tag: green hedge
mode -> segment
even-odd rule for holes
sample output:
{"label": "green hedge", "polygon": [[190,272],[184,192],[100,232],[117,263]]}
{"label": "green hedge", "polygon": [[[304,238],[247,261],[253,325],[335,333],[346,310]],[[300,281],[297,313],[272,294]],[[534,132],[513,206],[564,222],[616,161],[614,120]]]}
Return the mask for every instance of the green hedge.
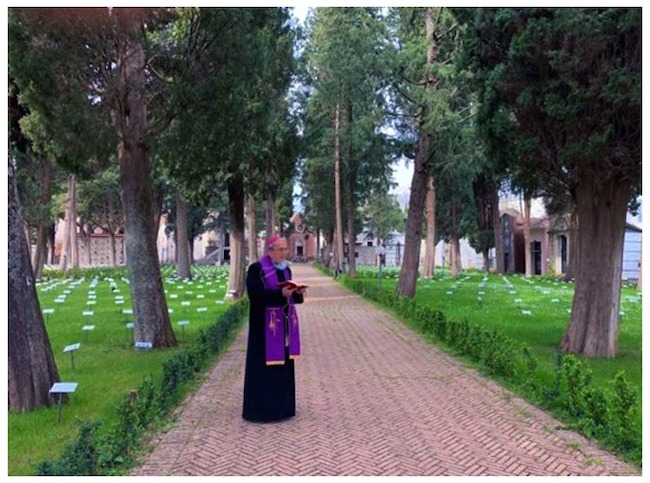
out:
{"label": "green hedge", "polygon": [[195,342],[173,356],[164,363],[160,383],[157,387],[151,376],[144,378],[136,390],[124,395],[117,409],[117,421],[104,429],[101,421],[92,422],[80,421],[78,434],[74,440],[66,446],[60,457],[54,461],[47,460],[36,464],[36,475],[104,475],[119,474],[134,463],[135,454],[141,438],[154,423],[162,421],[180,401],[184,394],[183,389],[189,386],[213,359],[213,355],[220,353],[229,339],[230,335],[239,324],[247,310],[248,300],[244,299],[234,304],[215,324],[200,332]]}

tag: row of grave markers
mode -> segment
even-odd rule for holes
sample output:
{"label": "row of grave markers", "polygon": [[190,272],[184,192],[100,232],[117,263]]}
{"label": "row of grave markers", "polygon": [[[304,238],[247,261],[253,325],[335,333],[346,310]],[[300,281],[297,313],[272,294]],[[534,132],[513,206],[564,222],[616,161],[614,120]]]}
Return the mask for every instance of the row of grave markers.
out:
{"label": "row of grave markers", "polygon": [[[55,304],[65,304],[67,296],[71,294],[73,289],[85,282],[85,277],[76,280],[68,278],[62,281],[53,281],[44,287],[40,287],[40,291],[46,293],[53,290],[59,285],[68,284],[64,291],[53,300]],[[63,396],[75,392],[78,386],[78,382],[56,382],[51,387],[48,393],[58,396],[57,424],[61,419]],[[70,353],[72,370],[75,371],[75,352],[80,349],[82,343],[78,342],[64,347],[63,353]],[[97,296],[94,289],[99,281],[95,278],[91,282],[86,305],[96,305]],[[143,349],[152,349],[152,342],[138,341],[134,343],[136,348]],[[110,290],[114,293],[119,294],[120,290],[113,279],[107,278]],[[49,318],[55,312],[55,308],[45,307],[42,311],[46,318],[46,323],[49,323]],[[123,305],[125,301],[122,295],[115,295],[115,305]],[[85,325],[81,328],[86,334],[95,329],[95,325]],[[182,328],[184,336],[184,327],[190,324],[190,320],[180,320],[177,324]],[[81,311],[83,317],[94,317],[94,311],[90,310]],[[122,315],[133,315],[133,309],[122,309]],[[125,327],[132,332],[134,326],[134,322],[128,322]],[[206,312],[208,307],[198,307],[197,312]],[[181,306],[191,306],[190,301],[183,301]],[[197,293],[197,299],[204,299],[205,295]],[[177,294],[170,294],[171,299],[179,298]],[[186,291],[184,295],[193,295],[193,291]],[[217,300],[216,304],[224,304],[224,300]],[[129,284],[129,280],[123,277],[122,281]],[[216,293],[215,289],[210,289],[208,293]],[[168,311],[173,314],[173,307]],[[197,288],[204,288],[200,284]],[[207,285],[212,284],[208,280]],[[170,283],[174,284],[173,279]]]}
{"label": "row of grave markers", "polygon": [[[484,276],[479,285],[479,290],[477,293],[477,300],[480,308],[484,308],[484,297],[486,294],[485,290],[489,281],[488,277]],[[453,284],[444,294],[451,296],[455,293],[462,283],[473,277],[465,276]],[[533,279],[524,278],[523,281],[528,284],[533,286],[533,288],[545,295],[550,295],[552,291],[535,284]],[[532,316],[532,310],[522,308],[523,299],[518,298],[513,298],[514,303],[519,309],[524,316]],[[507,277],[503,276],[502,278],[509,295],[518,295],[514,286]],[[641,299],[640,291],[636,296],[627,296],[625,300],[634,303],[638,303]],[[551,304],[560,304],[561,298],[552,298],[550,301]],[[426,288],[430,288],[435,279],[427,280]],[[568,287],[563,283],[560,288],[567,291]],[[622,308],[619,313],[621,316],[625,316],[625,312]],[[561,282],[550,282],[554,285],[558,286]],[[572,313],[570,308],[566,310],[568,314]]]}

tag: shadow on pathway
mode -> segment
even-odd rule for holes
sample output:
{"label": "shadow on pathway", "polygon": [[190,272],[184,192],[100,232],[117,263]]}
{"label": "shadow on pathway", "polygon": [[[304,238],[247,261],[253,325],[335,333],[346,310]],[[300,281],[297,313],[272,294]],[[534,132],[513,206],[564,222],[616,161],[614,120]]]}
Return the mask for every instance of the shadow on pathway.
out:
{"label": "shadow on pathway", "polygon": [[294,264],[293,277],[310,285],[307,301],[300,308],[303,355],[296,363],[297,417],[274,424],[252,424],[240,418],[247,328],[243,329],[197,392],[187,400],[174,427],[157,439],[152,453],[134,475],[393,475],[640,475],[638,470],[622,462],[574,432],[563,430],[561,423],[426,342],[391,316],[340,286],[308,265]]}

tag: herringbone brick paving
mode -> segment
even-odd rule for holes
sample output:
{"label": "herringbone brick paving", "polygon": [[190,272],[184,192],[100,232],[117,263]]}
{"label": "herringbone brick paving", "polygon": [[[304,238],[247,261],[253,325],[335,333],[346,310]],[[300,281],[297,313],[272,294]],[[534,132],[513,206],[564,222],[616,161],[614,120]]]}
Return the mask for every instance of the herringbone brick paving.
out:
{"label": "herringbone brick paving", "polygon": [[155,441],[154,449],[134,475],[321,475],[336,476],[369,475],[640,475],[639,470],[625,464],[576,433],[562,429],[561,423],[429,344],[385,312],[343,288],[308,265],[293,266],[294,277],[311,285],[305,303],[299,307],[303,354],[296,364],[297,417],[280,423],[254,424],[241,419],[243,376],[247,330],[243,330],[194,395],[182,406],[175,426]]}

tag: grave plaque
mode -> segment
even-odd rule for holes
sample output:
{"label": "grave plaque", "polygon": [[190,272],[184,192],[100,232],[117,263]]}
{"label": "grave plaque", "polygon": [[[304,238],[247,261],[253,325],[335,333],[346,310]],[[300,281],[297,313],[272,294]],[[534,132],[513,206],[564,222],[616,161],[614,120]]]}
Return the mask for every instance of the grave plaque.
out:
{"label": "grave plaque", "polygon": [[86,339],[87,338],[87,334],[95,329],[95,326],[93,325],[84,325],[82,328],[82,332],[83,330],[86,335]]}
{"label": "grave plaque", "polygon": [[42,312],[46,317],[46,323],[49,323],[49,316],[54,313],[54,309],[52,308],[46,308],[42,310]]}
{"label": "grave plaque", "polygon": [[57,423],[60,422],[62,406],[62,402],[63,394],[69,394],[75,392],[77,387],[78,383],[74,382],[58,382],[53,384],[49,391],[50,394],[58,394],[58,404]]}
{"label": "grave plaque", "polygon": [[80,348],[80,343],[77,343],[66,346],[63,351],[65,353],[70,352],[71,356],[71,360],[72,370],[74,371],[75,367],[74,362],[74,352]]}

